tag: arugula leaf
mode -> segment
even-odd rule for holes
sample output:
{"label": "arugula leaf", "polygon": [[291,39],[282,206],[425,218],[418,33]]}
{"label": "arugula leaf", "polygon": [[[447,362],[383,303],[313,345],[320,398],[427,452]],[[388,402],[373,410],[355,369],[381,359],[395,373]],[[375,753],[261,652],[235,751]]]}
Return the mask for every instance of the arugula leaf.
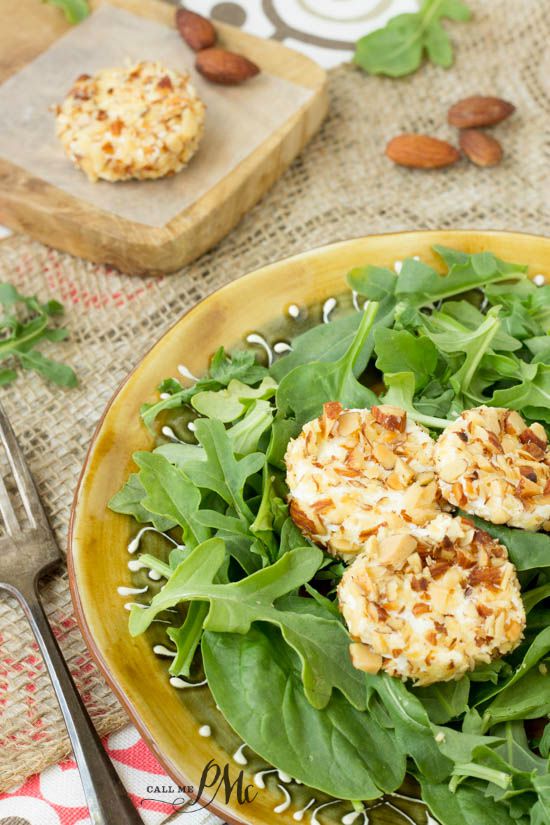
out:
{"label": "arugula leaf", "polygon": [[43,1],[59,8],[63,11],[68,22],[74,24],[80,22],[89,15],[90,11],[88,0],[44,0]]}
{"label": "arugula leaf", "polygon": [[200,503],[200,492],[182,470],[174,466],[162,455],[145,452],[134,453],[134,460],[140,468],[139,480],[147,496],[140,502],[146,510],[176,523],[182,528],[184,543],[193,547],[207,539],[211,532],[197,523],[196,516]]}
{"label": "arugula leaf", "polygon": [[372,391],[360,384],[355,376],[358,361],[369,336],[378,308],[378,304],[367,302],[357,332],[350,346],[341,358],[333,362],[313,362],[296,367],[281,380],[276,397],[278,409],[287,415],[294,414],[299,426],[319,415],[325,402],[337,400],[347,407],[368,407],[377,402],[377,397]]}
{"label": "arugula leaf", "polygon": [[133,473],[129,477],[126,483],[121,490],[112,497],[108,505],[110,509],[118,513],[133,516],[140,523],[152,523],[154,527],[162,532],[166,531],[175,526],[176,522],[172,519],[166,518],[150,511],[144,507],[142,503],[147,494],[143,486],[137,473]]}
{"label": "arugula leaf", "polygon": [[[486,315],[478,310],[472,303],[466,300],[455,301],[447,300],[443,303],[440,311],[433,312],[429,317],[429,326],[435,332],[457,332],[462,334],[470,330],[476,330],[485,321]],[[522,345],[521,341],[506,333],[503,329],[499,329],[494,338],[492,344],[494,350],[500,352],[512,352],[521,349]]]}
{"label": "arugula leaf", "polygon": [[215,391],[209,390],[198,392],[191,398],[191,404],[201,415],[211,418],[215,418],[225,423],[232,422],[240,418],[250,404],[257,399],[267,399],[272,397],[275,393],[278,384],[269,376],[264,378],[258,388],[253,388],[236,379],[231,379],[225,389]]}
{"label": "arugula leaf", "polygon": [[[70,388],[77,386],[78,380],[74,370],[70,367],[46,357],[35,347],[43,341],[63,341],[68,335],[67,329],[51,326],[51,319],[64,313],[63,306],[57,301],[42,303],[34,296],[23,296],[11,283],[0,283],[0,303],[3,308],[3,314],[0,319],[0,328],[2,332],[0,339],[0,361],[16,359],[23,368],[36,372],[57,385]],[[16,379],[17,373],[13,368],[7,367],[0,370],[0,385],[7,385]]]}
{"label": "arugula leaf", "polygon": [[301,664],[297,655],[285,644],[276,628],[258,623],[246,635],[206,632],[202,644],[204,667],[214,699],[232,728],[257,753],[271,764],[309,786],[341,799],[371,799],[398,788],[403,781],[405,770],[405,755],[390,732],[378,725],[371,714],[356,710],[338,691],[334,691],[326,706],[320,711],[307,702],[301,682]]}
{"label": "arugula leaf", "polygon": [[482,358],[489,349],[500,327],[497,308],[492,308],[476,331],[469,331],[461,335],[456,331],[452,333],[433,333],[426,329],[426,334],[439,351],[445,354],[451,354],[456,353],[465,356],[459,369],[450,376],[449,382],[455,394],[456,400],[455,410],[458,414],[464,406],[468,406],[466,399],[462,397],[467,395]]}
{"label": "arugula leaf", "polygon": [[182,676],[189,677],[191,665],[196,651],[201,641],[204,621],[208,613],[209,604],[200,602],[191,602],[188,607],[188,612],[182,625],[178,628],[169,627],[166,632],[168,636],[176,646],[177,652],[169,668],[169,673],[173,676]]}
{"label": "arugula leaf", "polygon": [[550,404],[550,364],[537,363],[535,372],[530,374],[520,383],[508,388],[495,390],[489,402],[491,405],[524,411],[527,417],[531,418],[530,409],[542,410],[546,421]]}
{"label": "arugula leaf", "polygon": [[443,429],[453,422],[454,419],[443,419],[429,415],[424,414],[416,408],[413,401],[415,390],[415,375],[411,372],[401,372],[403,373],[387,374],[383,375],[387,390],[382,400],[383,403],[399,407],[407,412],[414,421],[429,428],[436,429]]}
{"label": "arugula leaf", "polygon": [[214,577],[225,557],[225,548],[221,539],[210,539],[197,547],[176,569],[168,581],[145,609],[133,609],[130,615],[130,631],[133,636],[144,632],[159,612],[185,601],[209,601],[211,606],[203,626],[207,630],[231,633],[248,633],[253,622],[262,621],[274,624],[280,628],[285,640],[298,654],[302,663],[302,677],[307,698],[317,709],[327,706],[333,687],[338,687],[355,707],[365,707],[363,675],[353,668],[348,653],[349,637],[340,621],[307,613],[277,609],[276,600],[310,580],[322,562],[322,552],[316,547],[302,547],[287,553],[274,564],[256,572],[244,579],[227,584],[213,584]]}
{"label": "arugula leaf", "polygon": [[221,346],[213,356],[207,374],[195,382],[192,386],[183,388],[179,381],[172,379],[162,382],[159,388],[160,392],[169,394],[169,397],[152,404],[144,404],[141,409],[142,420],[149,430],[153,431],[154,421],[161,412],[189,404],[195,395],[204,391],[215,391],[227,387],[231,380],[236,380],[251,386],[263,380],[268,374],[267,369],[256,363],[255,354],[248,350],[236,350],[229,357]]}
{"label": "arugula leaf", "polygon": [[399,15],[393,18],[383,27],[363,37],[357,43],[353,61],[369,74],[381,74],[393,77],[401,77],[416,71],[419,67],[425,52],[432,62],[445,68],[451,67],[453,60],[453,50],[448,36],[441,24],[441,20],[445,18],[461,21],[469,21],[471,14],[469,8],[462,0],[424,0],[418,12]]}
{"label": "arugula leaf", "polygon": [[195,434],[206,455],[206,461],[187,464],[186,470],[189,476],[198,487],[210,489],[218,493],[225,502],[235,509],[238,516],[247,524],[254,522],[254,514],[244,498],[244,487],[248,477],[262,470],[265,463],[265,454],[257,452],[249,454],[239,459],[235,458],[234,449],[227,432],[221,422],[215,419],[197,419]]}
{"label": "arugula leaf", "polygon": [[408,258],[404,262],[396,284],[395,294],[399,298],[408,302],[417,307],[430,306],[437,302],[466,292],[473,289],[485,287],[494,282],[527,280],[526,267],[502,261],[491,253],[485,252],[457,258],[454,250],[449,250],[445,247],[436,245],[432,249],[445,260],[451,252],[451,264],[447,274],[441,275],[432,267],[413,258]]}
{"label": "arugula leaf", "polygon": [[270,427],[273,420],[274,410],[268,401],[258,400],[249,407],[244,417],[234,424],[227,432],[230,441],[235,454],[242,456],[248,455],[256,451],[261,437]]}

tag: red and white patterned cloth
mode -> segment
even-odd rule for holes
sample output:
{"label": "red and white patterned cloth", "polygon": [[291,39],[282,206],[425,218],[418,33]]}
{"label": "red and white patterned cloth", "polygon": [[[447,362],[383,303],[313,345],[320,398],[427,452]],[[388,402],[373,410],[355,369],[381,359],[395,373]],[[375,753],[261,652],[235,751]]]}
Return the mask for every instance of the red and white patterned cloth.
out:
{"label": "red and white patterned cloth", "polygon": [[[170,819],[170,825],[179,825],[184,822],[188,825],[221,825],[221,820],[204,810],[175,815],[174,801],[181,797],[161,766],[141,738],[136,729],[129,725],[121,730],[108,736],[104,743],[116,769],[146,825],[160,825]],[[67,760],[27,779],[23,784],[0,796],[0,824],[12,816],[25,821],[30,825],[91,825],[76,764],[73,760]]]}

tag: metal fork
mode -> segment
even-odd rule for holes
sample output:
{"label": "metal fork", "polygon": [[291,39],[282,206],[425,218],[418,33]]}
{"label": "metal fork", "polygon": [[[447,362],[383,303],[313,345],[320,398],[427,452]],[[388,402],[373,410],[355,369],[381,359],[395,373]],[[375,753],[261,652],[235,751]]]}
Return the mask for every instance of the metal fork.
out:
{"label": "metal fork", "polygon": [[102,744],[79,695],[39,599],[38,585],[40,578],[61,561],[60,553],[32,477],[8,419],[0,404],[0,439],[4,448],[29,522],[28,526],[21,526],[7,491],[4,480],[0,474],[0,512],[8,535],[0,539],[0,589],[6,590],[16,597],[25,612],[45,662],[63,715],[73,749],[93,825],[142,825],[142,820],[130,800]]}

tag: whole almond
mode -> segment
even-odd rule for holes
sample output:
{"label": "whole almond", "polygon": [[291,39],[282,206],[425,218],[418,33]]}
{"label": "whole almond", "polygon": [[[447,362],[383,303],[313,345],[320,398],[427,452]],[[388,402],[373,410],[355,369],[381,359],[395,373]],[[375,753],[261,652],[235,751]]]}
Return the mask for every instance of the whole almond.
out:
{"label": "whole almond", "polygon": [[258,74],[260,70],[257,65],[243,56],[220,48],[209,48],[198,52],[195,64],[197,70],[210,81],[221,84],[230,85],[239,84]]}
{"label": "whole almond", "polygon": [[422,169],[429,169],[445,167],[453,164],[460,158],[460,152],[448,142],[426,135],[409,133],[400,135],[390,140],[386,147],[385,154],[395,163],[404,166]]}
{"label": "whole almond", "polygon": [[201,15],[183,8],[179,8],[176,13],[176,26],[184,41],[195,51],[199,51],[213,46],[216,41],[216,32],[212,23],[206,18]]}
{"label": "whole almond", "polygon": [[498,165],[502,159],[503,152],[502,147],[499,141],[490,135],[478,130],[473,129],[461,130],[459,142],[461,148],[468,159],[478,166],[485,167],[489,167]]}
{"label": "whole almond", "polygon": [[495,97],[473,96],[459,101],[448,110],[448,120],[449,124],[458,128],[472,128],[490,126],[498,123],[510,116],[515,110],[515,106],[508,101]]}

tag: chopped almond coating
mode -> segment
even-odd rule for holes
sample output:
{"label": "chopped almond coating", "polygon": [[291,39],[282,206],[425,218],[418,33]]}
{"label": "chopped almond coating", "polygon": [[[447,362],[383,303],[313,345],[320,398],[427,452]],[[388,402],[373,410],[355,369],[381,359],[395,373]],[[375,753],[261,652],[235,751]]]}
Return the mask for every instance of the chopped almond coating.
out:
{"label": "chopped almond coating", "polygon": [[529,530],[550,529],[550,452],[544,427],[536,422],[529,428],[518,412],[505,409],[482,406],[462,413],[456,421],[445,429],[436,444],[434,454],[439,486],[443,495],[449,502],[465,511],[497,524],[504,524]]}
{"label": "chopped almond coating", "polygon": [[290,442],[285,456],[291,517],[303,533],[335,555],[349,560],[362,550],[367,540],[381,527],[399,528],[409,524],[413,532],[416,525],[423,525],[440,512],[440,497],[435,479],[433,460],[433,441],[426,430],[407,418],[405,411],[384,405],[367,410],[346,410],[337,402],[328,402],[320,417],[306,424],[298,437]]}
{"label": "chopped almond coating", "polygon": [[410,679],[420,686],[459,678],[480,663],[486,663],[513,650],[520,643],[525,625],[525,615],[515,568],[509,560],[506,548],[465,519],[442,513],[424,527],[416,529],[408,558],[382,561],[381,552],[386,542],[402,537],[412,539],[412,535],[384,530],[368,540],[365,550],[345,571],[338,589],[339,606],[354,642],[351,652],[354,667],[370,672],[380,669],[403,680]]}
{"label": "chopped almond coating", "polygon": [[164,67],[159,63],[145,61],[126,67],[100,70],[93,77],[81,74],[63,102],[56,110],[56,131],[69,158],[94,182],[101,178],[110,181],[157,178],[177,172],[187,164],[197,149],[203,133],[205,106],[194,90],[187,74],[181,74]]}
{"label": "chopped almond coating", "polygon": [[371,674],[376,674],[380,669],[382,665],[382,658],[379,654],[375,654],[370,651],[367,646],[360,643],[352,643],[350,646],[350,655],[352,663],[355,668]]}

